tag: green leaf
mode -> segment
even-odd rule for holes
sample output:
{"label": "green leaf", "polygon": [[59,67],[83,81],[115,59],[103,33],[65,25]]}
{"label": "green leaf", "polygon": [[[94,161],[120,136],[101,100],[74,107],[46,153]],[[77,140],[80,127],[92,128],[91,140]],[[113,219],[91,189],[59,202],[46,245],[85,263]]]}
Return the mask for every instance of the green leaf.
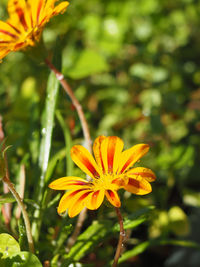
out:
{"label": "green leaf", "polygon": [[74,67],[70,69],[67,73],[68,76],[74,79],[79,79],[84,78],[97,73],[103,72],[108,70],[108,65],[103,57],[98,53],[94,51],[90,50],[86,50],[82,52],[76,63]]}
{"label": "green leaf", "polygon": [[74,246],[73,246],[68,254],[65,259],[66,259],[63,264],[63,266],[67,266],[72,262],[77,261],[80,259],[87,253],[96,245],[100,242],[100,241],[105,240],[105,236],[110,232],[112,231],[112,222],[110,221],[102,222],[94,221],[92,225],[87,228],[78,238]]}
{"label": "green leaf", "polygon": [[1,266],[10,267],[19,267],[17,266],[24,267],[42,267],[42,265],[37,257],[33,254],[29,252],[23,251],[22,251],[11,257],[5,259],[1,259],[0,262]]}
{"label": "green leaf", "polygon": [[12,203],[16,201],[17,200],[13,197],[12,193],[8,193],[6,194],[0,195],[0,204],[8,203]]}
{"label": "green leaf", "polygon": [[149,241],[146,241],[134,247],[133,249],[126,252],[120,257],[119,262],[120,263],[121,263],[127,260],[132,257],[134,257],[142,253],[148,248],[152,246],[169,245],[181,246],[185,247],[194,248],[200,250],[200,246],[197,243],[185,240],[161,239],[153,239]]}
{"label": "green leaf", "polygon": [[180,236],[184,235],[188,235],[190,228],[189,222],[187,216],[181,208],[177,206],[173,206],[175,207],[171,207],[168,213],[169,219],[169,227],[173,233]]}
{"label": "green leaf", "polygon": [[19,238],[19,243],[21,250],[26,250],[28,245],[27,240],[26,228],[24,222],[22,218],[21,217],[18,221]]}
{"label": "green leaf", "polygon": [[[65,265],[62,266],[65,266],[73,261],[77,261],[79,260],[84,256],[99,243],[101,242],[105,242],[107,236],[115,235],[120,231],[119,226],[117,222],[113,227],[113,223],[111,221],[105,220],[107,221],[94,221],[92,225],[87,228],[84,233],[79,236],[76,243],[75,244],[71,249],[69,253],[66,258]],[[132,229],[136,227],[140,224],[147,220],[147,215],[154,207],[151,206],[137,211],[133,213],[128,217],[124,220],[124,228],[127,229]]]}
{"label": "green leaf", "polygon": [[4,254],[3,255],[2,259],[3,258],[9,257],[19,252],[20,252],[20,247],[18,243],[11,235],[5,233],[1,233],[3,234],[0,234],[0,253]]}
{"label": "green leaf", "polygon": [[[139,210],[129,215],[128,217],[124,218],[124,229],[131,229],[135,228],[139,225],[147,220],[147,217],[150,211],[151,211],[155,208],[152,206],[151,206]],[[113,228],[114,231],[118,231],[120,230],[119,225],[120,224],[116,223]]]}
{"label": "green leaf", "polygon": [[67,168],[66,175],[69,176],[73,174],[73,162],[71,158],[70,152],[72,145],[72,140],[69,128],[65,122],[60,112],[58,111],[57,110],[56,115],[62,129],[64,135],[65,141],[66,160],[66,164]]}

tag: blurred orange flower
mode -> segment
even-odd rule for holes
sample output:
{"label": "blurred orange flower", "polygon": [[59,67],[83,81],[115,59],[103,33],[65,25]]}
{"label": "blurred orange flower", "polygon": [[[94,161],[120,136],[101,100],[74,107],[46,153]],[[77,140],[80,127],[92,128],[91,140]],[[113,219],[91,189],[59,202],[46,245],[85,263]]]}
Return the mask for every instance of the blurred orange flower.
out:
{"label": "blurred orange flower", "polygon": [[65,11],[65,10],[69,4],[67,1],[63,1],[55,7],[56,0],[9,0],[8,5],[8,9],[9,17],[6,22],[0,20],[0,60],[12,51],[17,51],[22,49],[28,46],[33,46],[39,41],[42,30],[44,26],[50,19],[52,17],[60,13]]}
{"label": "blurred orange flower", "polygon": [[81,178],[71,176],[58,179],[52,182],[49,187],[56,190],[70,190],[64,194],[59,203],[58,209],[58,213],[61,213],[68,209],[69,217],[73,217],[80,213],[83,208],[86,207],[91,210],[94,210],[99,208],[103,201],[105,196],[112,205],[119,208],[121,204],[117,191],[122,188],[132,193],[139,195],[144,195],[150,193],[152,190],[151,186],[149,182],[153,182],[156,178],[154,173],[150,169],[141,167],[131,168],[138,160],[148,152],[149,148],[148,144],[138,144],[127,150],[122,151],[124,145],[122,140],[115,136],[106,137],[104,136],[100,136],[94,141],[93,148],[95,159],[94,159],[87,149],[79,145],[73,146],[71,150],[71,155],[72,159],[77,165],[83,171],[92,178],[91,182]]}

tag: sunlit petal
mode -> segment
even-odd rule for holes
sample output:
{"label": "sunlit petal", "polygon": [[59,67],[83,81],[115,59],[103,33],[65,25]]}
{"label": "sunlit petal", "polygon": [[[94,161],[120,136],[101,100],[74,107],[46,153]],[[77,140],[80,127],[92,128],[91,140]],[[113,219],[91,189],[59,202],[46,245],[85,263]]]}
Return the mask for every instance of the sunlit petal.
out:
{"label": "sunlit petal", "polygon": [[[50,18],[54,16],[64,12],[69,4],[67,1],[63,1],[55,7],[56,0],[8,0],[8,11],[9,17],[6,22],[0,21],[0,60],[4,57],[9,53],[13,51],[17,51],[23,49],[28,46],[33,46],[39,41],[44,25],[48,22]],[[5,45],[8,46],[5,51]]]}
{"label": "sunlit petal", "polygon": [[116,191],[112,190],[107,190],[106,192],[106,196],[108,200],[112,205],[116,207],[120,207],[121,205],[121,203],[118,195]]}
{"label": "sunlit petal", "polygon": [[87,149],[82,146],[78,145],[75,146],[71,148],[71,156],[72,160],[76,163],[76,165],[92,178],[99,178],[101,174],[101,170],[100,169],[96,163],[94,159]]}
{"label": "sunlit petal", "polygon": [[124,144],[122,140],[116,136],[109,136],[111,137],[106,137],[101,143],[101,148],[100,146],[102,158],[105,173],[111,173],[115,174],[116,173],[119,166],[120,157]]}
{"label": "sunlit petal", "polygon": [[150,184],[147,180],[144,179],[138,180],[130,178],[129,179],[128,184],[125,186],[124,187],[125,190],[134,194],[140,195],[144,195],[150,193],[152,190],[152,188]]}
{"label": "sunlit petal", "polygon": [[68,209],[68,214],[70,218],[71,216],[71,218],[75,216],[80,213],[83,208],[86,207],[87,200],[90,194],[92,194],[92,191],[88,190],[85,190],[85,191],[78,194],[78,197],[76,197],[76,200],[72,202]]}
{"label": "sunlit petal", "polygon": [[69,2],[65,1],[56,6],[53,10],[53,15],[57,15],[58,14],[63,13],[69,4]]}
{"label": "sunlit petal", "polygon": [[62,213],[68,209],[72,208],[76,202],[80,197],[86,193],[92,192],[91,190],[79,189],[77,190],[71,190],[64,194],[59,203],[58,209],[58,213]]}
{"label": "sunlit petal", "polygon": [[96,138],[93,144],[93,152],[97,163],[99,167],[102,171],[103,172],[105,172],[104,164],[103,163],[103,159],[101,147],[102,141],[106,139],[106,137],[104,136],[100,136]]}
{"label": "sunlit petal", "polygon": [[156,177],[153,171],[147,168],[141,167],[136,167],[138,168],[133,168],[127,171],[126,174],[129,177],[136,179],[136,180],[141,178],[145,179],[149,182],[151,182],[155,181]]}
{"label": "sunlit petal", "polygon": [[86,207],[89,209],[94,210],[99,208],[99,207],[102,203],[104,199],[105,191],[106,190],[101,189],[103,190],[98,190],[90,194],[87,200]]}
{"label": "sunlit petal", "polygon": [[60,178],[56,180],[55,180],[51,183],[49,185],[50,188],[56,190],[63,190],[74,189],[83,188],[87,188],[87,189],[91,188],[91,184],[85,180],[80,178],[71,176],[72,177],[66,177]]}
{"label": "sunlit petal", "polygon": [[118,171],[118,173],[123,173],[128,169],[134,165],[134,163],[135,163],[148,152],[149,148],[149,145],[145,144],[138,144],[129,149],[122,152],[121,154],[120,161],[119,159],[120,165]]}

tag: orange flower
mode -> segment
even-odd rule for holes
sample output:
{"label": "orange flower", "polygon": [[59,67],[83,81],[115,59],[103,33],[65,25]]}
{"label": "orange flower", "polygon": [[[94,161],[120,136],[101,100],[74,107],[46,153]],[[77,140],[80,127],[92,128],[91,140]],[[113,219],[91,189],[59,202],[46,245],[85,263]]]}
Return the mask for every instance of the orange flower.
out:
{"label": "orange flower", "polygon": [[42,30],[45,25],[50,19],[52,17],[60,13],[65,11],[69,3],[65,0],[56,6],[55,5],[56,0],[9,0],[8,4],[8,8],[9,18],[6,22],[0,20],[0,60],[12,51],[17,51],[24,48],[28,46],[33,46],[39,41]]}
{"label": "orange flower", "polygon": [[122,188],[132,193],[139,195],[144,195],[150,193],[152,190],[151,186],[149,182],[153,182],[156,178],[154,173],[149,169],[141,167],[131,168],[138,160],[148,152],[149,146],[145,144],[138,144],[129,149],[122,152],[124,144],[122,140],[115,136],[106,137],[104,136],[99,136],[95,141],[93,145],[93,150],[96,161],[94,159],[87,149],[82,146],[78,145],[72,147],[71,154],[72,159],[80,169],[92,178],[91,182],[78,177],[63,177],[52,182],[49,187],[56,190],[70,190],[64,194],[59,203],[58,209],[58,213],[61,213],[68,209],[69,217],[73,217],[80,213],[83,208],[86,207],[91,210],[98,209],[104,200],[104,196],[106,196],[108,201],[115,207],[120,207],[121,203],[117,191]]}

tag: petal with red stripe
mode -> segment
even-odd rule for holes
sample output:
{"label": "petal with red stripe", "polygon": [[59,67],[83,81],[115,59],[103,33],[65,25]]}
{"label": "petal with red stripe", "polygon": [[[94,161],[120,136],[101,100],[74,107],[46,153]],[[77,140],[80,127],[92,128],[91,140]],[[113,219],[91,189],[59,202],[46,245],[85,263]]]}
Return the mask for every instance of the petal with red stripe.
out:
{"label": "petal with red stripe", "polygon": [[74,207],[74,202],[75,204],[77,200],[86,193],[92,192],[91,190],[87,190],[79,189],[77,190],[71,190],[64,194],[59,203],[59,205],[57,209],[58,213],[62,213],[66,211],[68,208],[68,210]]}
{"label": "petal with red stripe", "polygon": [[96,138],[93,144],[93,151],[96,161],[98,165],[104,174],[105,170],[105,169],[103,161],[101,146],[103,140],[107,139],[106,138],[105,136],[100,136]]}
{"label": "petal with red stripe", "polygon": [[19,30],[23,29],[26,31],[28,30],[27,17],[26,18],[27,12],[27,4],[25,0],[9,0],[8,5],[8,12],[10,17],[10,21],[14,22],[13,23],[13,25],[18,25]]}
{"label": "petal with red stripe", "polygon": [[129,178],[128,184],[125,186],[124,187],[125,190],[134,194],[140,195],[144,195],[150,193],[152,190],[150,183],[146,180],[144,179],[138,180],[131,178]]}
{"label": "petal with red stripe", "polygon": [[116,136],[109,136],[111,137],[106,137],[101,143],[100,149],[101,149],[102,160],[105,172],[106,173],[115,174],[117,171],[119,166],[120,160],[120,156],[123,149],[124,144],[122,140]]}
{"label": "petal with red stripe", "polygon": [[113,190],[106,190],[106,193],[105,193],[108,200],[112,205],[116,207],[120,207],[121,205],[121,203],[117,192]]}
{"label": "petal with red stripe", "polygon": [[86,207],[91,210],[95,210],[99,208],[99,207],[102,203],[104,199],[105,194],[105,190],[98,190],[94,192],[90,194],[90,195],[87,200]]}
{"label": "petal with red stripe", "polygon": [[18,32],[8,23],[1,21],[0,22],[0,40],[3,41],[7,41],[9,40],[16,41],[14,40],[18,38]]}
{"label": "petal with red stripe", "polygon": [[137,180],[137,179],[141,179],[141,178],[145,179],[149,182],[151,182],[155,181],[156,177],[156,176],[152,170],[147,168],[141,167],[136,167],[138,168],[134,168],[127,171],[126,174],[127,176],[133,178]]}
{"label": "petal with red stripe", "polygon": [[72,159],[80,169],[81,169],[92,178],[99,178],[101,174],[101,171],[94,159],[87,149],[82,146],[78,145],[74,146],[73,146],[71,150],[71,157]]}
{"label": "petal with red stripe", "polygon": [[149,149],[149,145],[145,144],[138,144],[129,149],[122,152],[121,155],[119,162],[120,165],[119,166],[118,173],[123,173],[128,169],[134,165],[137,161],[147,153]]}
{"label": "petal with red stripe", "polygon": [[92,195],[92,191],[87,190],[89,191],[84,191],[80,193],[74,202],[70,205],[68,209],[68,214],[70,218],[74,217],[79,214],[82,210],[82,209],[86,207],[87,200],[90,195],[91,193]]}
{"label": "petal with red stripe", "polygon": [[56,190],[63,190],[76,189],[76,191],[79,187],[80,189],[83,188],[88,189],[92,187],[92,184],[83,179],[79,178],[80,177],[76,177],[70,176],[72,177],[65,177],[57,179],[51,183],[49,185],[50,188]]}

